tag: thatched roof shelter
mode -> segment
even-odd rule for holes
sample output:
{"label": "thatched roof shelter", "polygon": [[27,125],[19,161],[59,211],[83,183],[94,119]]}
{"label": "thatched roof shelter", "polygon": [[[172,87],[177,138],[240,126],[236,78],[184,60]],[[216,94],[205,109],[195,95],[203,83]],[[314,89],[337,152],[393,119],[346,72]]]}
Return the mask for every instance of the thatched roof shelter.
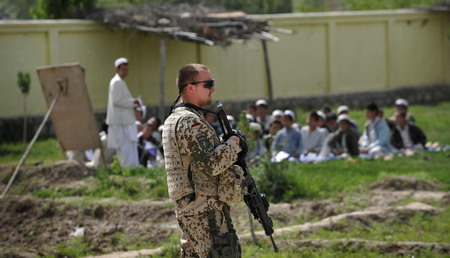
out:
{"label": "thatched roof shelter", "polygon": [[235,43],[242,43],[249,39],[257,39],[261,40],[263,49],[268,83],[269,100],[271,101],[273,96],[270,67],[266,41],[278,41],[280,40],[269,32],[273,31],[292,35],[292,31],[288,30],[275,28],[270,25],[268,21],[251,19],[243,12],[226,12],[221,8],[210,8],[200,4],[193,5],[189,4],[145,4],[147,5],[125,8],[107,8],[99,9],[89,14],[86,18],[109,25],[116,29],[131,29],[146,32],[160,34],[160,94],[159,117],[164,118],[166,114],[164,110],[165,105],[164,100],[164,78],[166,58],[167,38],[178,40],[201,43],[211,46],[225,46]]}
{"label": "thatched roof shelter", "polygon": [[145,5],[127,8],[110,8],[98,9],[87,17],[98,22],[112,25],[117,28],[130,29],[161,34],[161,35],[178,40],[198,42],[211,46],[216,45],[228,45],[232,43],[241,43],[246,40],[254,38],[263,40],[278,41],[278,38],[269,33],[275,31],[284,32],[282,30],[271,27],[267,21],[257,20],[249,18],[242,12],[225,12],[220,8],[210,8],[200,4],[195,5],[185,4],[174,5],[172,4],[147,4]]}

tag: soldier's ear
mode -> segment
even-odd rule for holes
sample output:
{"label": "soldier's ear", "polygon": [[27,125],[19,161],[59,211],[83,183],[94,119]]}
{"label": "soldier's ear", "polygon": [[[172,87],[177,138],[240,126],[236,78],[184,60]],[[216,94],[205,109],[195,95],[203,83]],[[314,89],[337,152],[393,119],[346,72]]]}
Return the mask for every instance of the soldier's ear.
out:
{"label": "soldier's ear", "polygon": [[195,93],[195,88],[193,84],[189,84],[185,87],[187,87],[187,91],[190,93]]}

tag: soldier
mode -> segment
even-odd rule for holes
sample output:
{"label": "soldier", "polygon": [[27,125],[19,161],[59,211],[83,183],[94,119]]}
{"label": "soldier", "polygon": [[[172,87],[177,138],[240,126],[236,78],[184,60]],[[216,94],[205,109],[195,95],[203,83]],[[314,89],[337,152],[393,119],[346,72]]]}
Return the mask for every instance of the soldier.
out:
{"label": "soldier", "polygon": [[[177,84],[180,95],[174,104],[173,111],[164,123],[163,136],[163,143],[169,195],[172,200],[176,201],[175,215],[182,232],[181,239],[181,251],[182,257],[240,257],[241,251],[236,233],[232,224],[228,204],[241,201],[243,197],[243,191],[241,185],[244,177],[242,168],[234,164],[237,160],[239,151],[246,149],[245,142],[238,136],[232,136],[224,142],[220,141],[213,128],[204,118],[203,112],[211,112],[200,107],[211,104],[211,95],[215,91],[214,82],[207,67],[200,64],[188,64],[180,69],[177,79]],[[181,101],[177,102],[181,96]]]}

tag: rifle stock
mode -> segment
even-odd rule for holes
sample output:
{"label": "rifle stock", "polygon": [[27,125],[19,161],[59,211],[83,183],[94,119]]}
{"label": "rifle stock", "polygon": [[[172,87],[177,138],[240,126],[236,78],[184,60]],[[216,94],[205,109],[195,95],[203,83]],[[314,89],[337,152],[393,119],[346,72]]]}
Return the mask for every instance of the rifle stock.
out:
{"label": "rifle stock", "polygon": [[[266,236],[269,236],[272,243],[273,248],[276,253],[278,252],[278,248],[276,245],[272,235],[274,232],[273,227],[273,223],[270,217],[267,213],[270,205],[265,195],[259,192],[246,164],[245,159],[240,159],[235,163],[244,169],[245,182],[244,180],[244,186],[247,187],[247,192],[244,197],[244,201],[250,210],[256,220],[262,225],[265,232]],[[217,112],[218,120],[224,134],[224,139],[228,139],[234,134],[230,124],[223,109],[223,104],[219,101],[217,101]]]}

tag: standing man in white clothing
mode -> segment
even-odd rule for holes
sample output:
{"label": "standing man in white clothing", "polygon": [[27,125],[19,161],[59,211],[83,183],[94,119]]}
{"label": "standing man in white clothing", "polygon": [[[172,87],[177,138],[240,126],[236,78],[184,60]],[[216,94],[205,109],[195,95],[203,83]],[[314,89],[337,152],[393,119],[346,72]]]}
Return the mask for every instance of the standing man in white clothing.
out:
{"label": "standing man in white clothing", "polygon": [[108,148],[115,149],[120,160],[121,166],[125,168],[139,165],[137,146],[137,131],[135,123],[135,108],[139,107],[139,102],[132,97],[124,80],[123,79],[127,76],[129,71],[127,59],[122,57],[117,59],[114,64],[116,69],[116,74],[110,82],[109,89],[107,113],[106,122],[109,126],[108,131]]}

